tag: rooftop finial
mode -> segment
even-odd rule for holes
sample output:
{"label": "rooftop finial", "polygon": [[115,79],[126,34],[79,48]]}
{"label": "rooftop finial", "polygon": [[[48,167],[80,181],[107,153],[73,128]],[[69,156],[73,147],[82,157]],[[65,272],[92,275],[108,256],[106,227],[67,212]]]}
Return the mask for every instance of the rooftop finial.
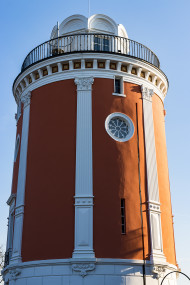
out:
{"label": "rooftop finial", "polygon": [[90,17],[90,0],[88,0],[88,17]]}
{"label": "rooftop finial", "polygon": [[57,20],[57,37],[59,37],[59,22]]}

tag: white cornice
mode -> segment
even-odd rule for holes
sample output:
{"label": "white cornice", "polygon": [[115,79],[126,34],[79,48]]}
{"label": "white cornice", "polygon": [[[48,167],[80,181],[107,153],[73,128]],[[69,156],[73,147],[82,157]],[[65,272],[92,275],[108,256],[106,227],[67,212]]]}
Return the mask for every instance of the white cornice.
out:
{"label": "white cornice", "polygon": [[[2,273],[6,284],[9,281],[16,280],[16,283],[21,284],[32,281],[34,278],[34,276],[40,276],[40,280],[45,277],[46,283],[51,284],[54,277],[58,276],[62,277],[67,276],[68,280],[72,280],[74,275],[76,280],[82,281],[80,275],[84,277],[88,274],[90,274],[90,285],[94,280],[98,279],[94,279],[101,275],[110,279],[119,277],[124,278],[125,275],[130,283],[141,284],[142,278],[142,273],[141,269],[139,271],[139,267],[141,268],[144,263],[144,261],[140,260],[113,259],[103,258],[93,258],[91,259],[87,258],[83,259],[79,258],[73,258],[69,259],[62,259],[46,260],[32,261],[14,264],[10,264],[3,269]],[[147,281],[148,280],[152,281],[156,278],[162,278],[167,273],[172,271],[177,270],[176,266],[166,263],[153,264],[149,261],[145,261]],[[173,276],[172,280],[175,282],[177,276]],[[47,270],[51,273],[47,277]],[[114,282],[115,285],[119,282]],[[92,274],[89,272],[93,270]],[[101,283],[105,285],[105,282]],[[77,281],[74,283],[78,284]],[[163,272],[164,274],[159,274]]]}
{"label": "white cornice", "polygon": [[[92,76],[95,78],[114,78],[114,76],[123,76],[123,80],[129,82],[140,85],[145,84],[155,92],[161,99],[163,101],[168,88],[168,84],[166,78],[162,72],[158,69],[148,64],[137,59],[122,56],[118,55],[105,54],[93,53],[81,53],[77,54],[71,54],[45,60],[34,65],[29,68],[22,73],[16,80],[13,87],[13,91],[16,101],[18,101],[18,96],[20,97],[25,95],[27,91],[31,91],[37,88],[46,84],[62,80],[71,79],[80,76]],[[60,63],[69,63],[69,67],[76,60],[99,60],[118,62],[120,66],[123,64],[125,64],[132,68],[133,67],[139,69],[139,68],[146,73],[151,74],[153,78],[152,82],[144,78],[139,76],[140,72],[136,75],[132,74],[128,68],[128,72],[126,72],[119,70],[95,68],[71,69],[62,71],[60,67]],[[59,67],[58,72],[55,73],[49,72],[49,74],[45,76],[40,76],[36,81],[33,74],[45,68],[50,69],[50,65],[56,65],[56,63]],[[32,74],[32,82],[24,87],[19,83],[26,81],[26,77]],[[155,85],[155,81],[156,77],[158,81],[158,86]]]}
{"label": "white cornice", "polygon": [[[138,266],[143,264],[144,262],[143,260],[129,259],[124,259],[104,258],[99,258],[89,259],[87,258],[83,259],[79,259],[69,258],[71,259],[66,259],[40,260],[24,262],[8,265],[3,271],[9,270],[16,267],[17,268],[23,268],[40,266],[44,266],[63,265],[69,265],[75,262],[91,262],[93,261],[97,263],[95,264],[99,264],[128,265],[136,265]],[[175,265],[164,262],[165,263],[160,263],[164,265],[169,269],[172,270],[176,270],[177,268]],[[153,264],[150,260],[146,260],[146,266],[150,266]]]}
{"label": "white cornice", "polygon": [[158,73],[158,77],[167,84],[167,82],[166,78],[162,72],[154,66],[140,60],[121,55],[113,54],[90,53],[89,53],[79,53],[75,54],[68,54],[56,57],[53,57],[39,62],[25,70],[17,79],[14,83],[14,85],[17,84],[18,79],[20,81],[19,82],[27,75],[31,73],[32,72],[36,71],[40,68],[45,67],[49,65],[56,64],[60,62],[66,62],[70,60],[93,59],[94,59],[118,61],[124,64],[133,64],[134,66],[143,68],[148,71],[152,73]]}
{"label": "white cornice", "polygon": [[29,91],[32,91],[40,87],[48,84],[51,83],[63,80],[72,79],[73,79],[78,76],[78,77],[83,76],[92,76],[95,78],[101,78],[114,79],[115,76],[123,76],[123,80],[124,82],[128,82],[136,84],[140,86],[146,83],[147,87],[152,88],[156,94],[160,97],[163,102],[164,98],[164,97],[160,90],[150,82],[147,81],[143,78],[138,78],[132,74],[128,74],[114,70],[114,72],[111,70],[103,70],[98,69],[94,70],[75,70],[67,71],[65,74],[64,72],[60,73],[52,74],[44,77],[40,80],[35,81],[34,83],[29,85],[22,93],[21,97],[25,96]]}

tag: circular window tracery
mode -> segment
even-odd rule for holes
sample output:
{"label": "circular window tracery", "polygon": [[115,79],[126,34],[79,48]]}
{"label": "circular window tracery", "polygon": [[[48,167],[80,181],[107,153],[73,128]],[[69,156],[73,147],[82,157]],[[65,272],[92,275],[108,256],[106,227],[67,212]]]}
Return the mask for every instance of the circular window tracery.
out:
{"label": "circular window tracery", "polygon": [[126,138],[126,137],[129,132],[129,126],[126,124],[125,120],[122,119],[118,117],[116,118],[114,118],[109,121],[109,123],[108,127],[110,132],[116,137],[122,139],[122,138]]}
{"label": "circular window tracery", "polygon": [[105,123],[105,127],[107,132],[111,137],[117,141],[123,142],[127,141],[133,136],[134,130],[134,126],[132,121],[129,117],[124,114],[120,113],[111,113],[107,118]]}

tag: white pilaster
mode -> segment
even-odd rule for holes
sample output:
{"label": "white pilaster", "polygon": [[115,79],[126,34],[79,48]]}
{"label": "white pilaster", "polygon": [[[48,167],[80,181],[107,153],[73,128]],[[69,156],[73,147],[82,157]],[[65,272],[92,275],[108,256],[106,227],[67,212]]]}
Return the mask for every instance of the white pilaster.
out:
{"label": "white pilaster", "polygon": [[147,174],[148,202],[149,217],[150,225],[151,247],[151,258],[153,262],[165,262],[165,258],[163,253],[162,236],[161,219],[159,193],[158,180],[157,167],[156,152],[155,143],[154,126],[152,106],[152,102],[153,90],[146,87],[146,86],[142,85],[141,87],[143,102],[144,129],[145,141],[146,163]]}
{"label": "white pilaster", "polygon": [[94,81],[92,77],[85,77],[83,78],[75,78],[75,83],[77,86],[77,119],[76,152],[76,167],[75,190],[75,246],[73,254],[73,258],[94,258],[93,245],[93,196],[92,173],[92,98],[91,100],[92,92],[92,85]]}
{"label": "white pilaster", "polygon": [[24,214],[24,210],[25,188],[26,174],[27,162],[27,158],[28,138],[29,124],[30,110],[30,106],[31,92],[28,92],[25,96],[21,98],[22,103],[24,103],[23,119],[22,128],[22,132],[21,145],[20,152],[19,171],[18,175],[17,192],[16,205],[15,212],[14,233],[13,246],[13,250],[12,254],[11,263],[14,263],[21,262],[21,254],[22,236],[23,222]]}
{"label": "white pilaster", "polygon": [[5,259],[5,263],[6,265],[9,264],[10,259],[12,254],[12,244],[13,236],[14,218],[14,214],[15,206],[16,194],[11,194],[11,195],[8,200],[7,203],[9,206],[9,213],[8,224],[7,241],[6,250]]}

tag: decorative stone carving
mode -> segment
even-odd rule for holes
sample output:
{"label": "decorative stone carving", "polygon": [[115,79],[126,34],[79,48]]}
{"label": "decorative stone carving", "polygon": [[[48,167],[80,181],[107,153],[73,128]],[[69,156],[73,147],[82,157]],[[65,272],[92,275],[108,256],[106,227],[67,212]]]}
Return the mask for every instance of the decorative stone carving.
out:
{"label": "decorative stone carving", "polygon": [[75,204],[78,205],[80,204],[80,206],[92,206],[93,204],[93,198],[91,197],[76,197],[75,200]]}
{"label": "decorative stone carving", "polygon": [[21,273],[21,270],[19,269],[14,269],[9,271],[10,276],[9,280],[16,280]]}
{"label": "decorative stone carving", "polygon": [[91,90],[92,86],[92,85],[94,81],[93,77],[86,77],[82,78],[75,78],[75,83],[77,86],[77,90],[80,91],[87,91]]}
{"label": "decorative stone carving", "polygon": [[154,274],[157,279],[165,277],[164,276],[164,272],[165,274],[166,269],[164,265],[154,265],[153,269],[152,270],[153,275]]}
{"label": "decorative stone carving", "polygon": [[141,90],[143,99],[145,99],[149,101],[152,101],[152,97],[154,93],[153,90],[154,89],[149,89],[149,88],[143,85],[141,85]]}
{"label": "decorative stone carving", "polygon": [[21,98],[21,102],[24,104],[24,108],[26,108],[30,103],[31,96],[31,92],[29,91],[26,95]]}
{"label": "decorative stone carving", "polygon": [[160,205],[153,203],[148,203],[148,208],[150,211],[159,212],[160,212]]}
{"label": "decorative stone carving", "polygon": [[86,272],[90,271],[93,271],[95,268],[95,264],[93,263],[86,264],[86,263],[83,264],[79,263],[81,264],[76,263],[78,264],[73,264],[72,266],[72,270],[75,271],[80,272],[80,275],[84,278],[88,273]]}

